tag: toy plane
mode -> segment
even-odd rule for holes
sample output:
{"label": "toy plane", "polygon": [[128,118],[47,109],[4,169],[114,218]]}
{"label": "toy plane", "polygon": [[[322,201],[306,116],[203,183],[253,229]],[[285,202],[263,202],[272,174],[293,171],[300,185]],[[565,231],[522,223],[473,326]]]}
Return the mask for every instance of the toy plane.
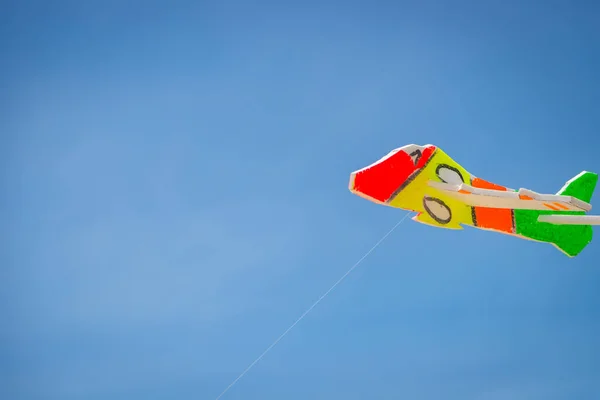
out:
{"label": "toy plane", "polygon": [[473,176],[440,149],[433,145],[422,146],[411,144],[395,149],[371,165],[351,173],[349,187],[351,192],[375,203],[416,212],[412,220],[440,228],[459,229],[464,225],[497,232],[535,241],[550,243],[570,257],[576,256],[591,242],[593,233],[592,225],[600,225],[600,216],[586,214],[593,207],[589,204],[599,176],[585,170],[570,180],[555,194],[542,194],[526,189],[514,190]]}

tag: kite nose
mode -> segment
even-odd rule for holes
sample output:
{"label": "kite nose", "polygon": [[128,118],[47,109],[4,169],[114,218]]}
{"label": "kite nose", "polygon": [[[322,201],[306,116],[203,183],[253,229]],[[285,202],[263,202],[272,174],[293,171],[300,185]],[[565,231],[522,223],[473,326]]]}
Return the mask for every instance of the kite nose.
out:
{"label": "kite nose", "polygon": [[350,176],[349,188],[352,193],[377,203],[384,203],[393,196],[395,192],[407,179],[416,169],[415,164],[409,155],[402,151],[399,151],[394,154],[370,166],[354,172]]}

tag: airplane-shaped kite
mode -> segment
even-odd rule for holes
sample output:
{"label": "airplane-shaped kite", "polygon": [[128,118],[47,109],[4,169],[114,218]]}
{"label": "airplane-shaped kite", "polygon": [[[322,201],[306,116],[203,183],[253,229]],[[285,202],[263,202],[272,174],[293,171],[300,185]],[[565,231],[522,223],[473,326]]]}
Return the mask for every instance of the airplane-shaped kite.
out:
{"label": "airplane-shaped kite", "polygon": [[585,171],[572,178],[555,194],[540,194],[527,189],[516,190],[501,186],[473,176],[440,149],[433,145],[422,146],[411,144],[392,151],[378,161],[351,174],[349,188],[351,192],[375,203],[416,212],[412,219],[418,222],[448,229],[462,229],[462,225],[466,225],[507,234],[525,239],[550,243],[570,257],[576,256],[592,241],[592,225],[600,225],[600,216],[585,214],[591,210],[590,201],[598,179],[598,174]]}

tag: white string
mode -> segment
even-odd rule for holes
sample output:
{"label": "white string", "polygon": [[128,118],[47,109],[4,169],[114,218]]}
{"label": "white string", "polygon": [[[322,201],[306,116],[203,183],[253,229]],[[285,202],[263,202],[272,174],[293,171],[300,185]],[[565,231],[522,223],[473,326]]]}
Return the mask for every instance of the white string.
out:
{"label": "white string", "polygon": [[259,361],[284,337],[317,305],[343,280],[371,253],[402,223],[410,213],[409,212],[395,225],[366,253],[337,281],[314,303],[284,332],[256,359],[215,399],[218,400],[236,383]]}

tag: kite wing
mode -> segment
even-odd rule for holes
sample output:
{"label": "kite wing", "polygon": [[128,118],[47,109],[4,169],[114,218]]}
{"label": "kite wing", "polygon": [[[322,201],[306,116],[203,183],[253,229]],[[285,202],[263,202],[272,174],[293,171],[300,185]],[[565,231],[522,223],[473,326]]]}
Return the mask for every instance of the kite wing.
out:
{"label": "kite wing", "polygon": [[494,208],[513,209],[521,209],[547,211],[568,211],[589,212],[592,207],[590,204],[571,196],[544,194],[537,193],[527,189],[521,189],[517,191],[506,191],[476,188],[470,185],[463,183],[457,185],[440,182],[428,181],[429,186],[433,187],[458,200],[470,206]]}

